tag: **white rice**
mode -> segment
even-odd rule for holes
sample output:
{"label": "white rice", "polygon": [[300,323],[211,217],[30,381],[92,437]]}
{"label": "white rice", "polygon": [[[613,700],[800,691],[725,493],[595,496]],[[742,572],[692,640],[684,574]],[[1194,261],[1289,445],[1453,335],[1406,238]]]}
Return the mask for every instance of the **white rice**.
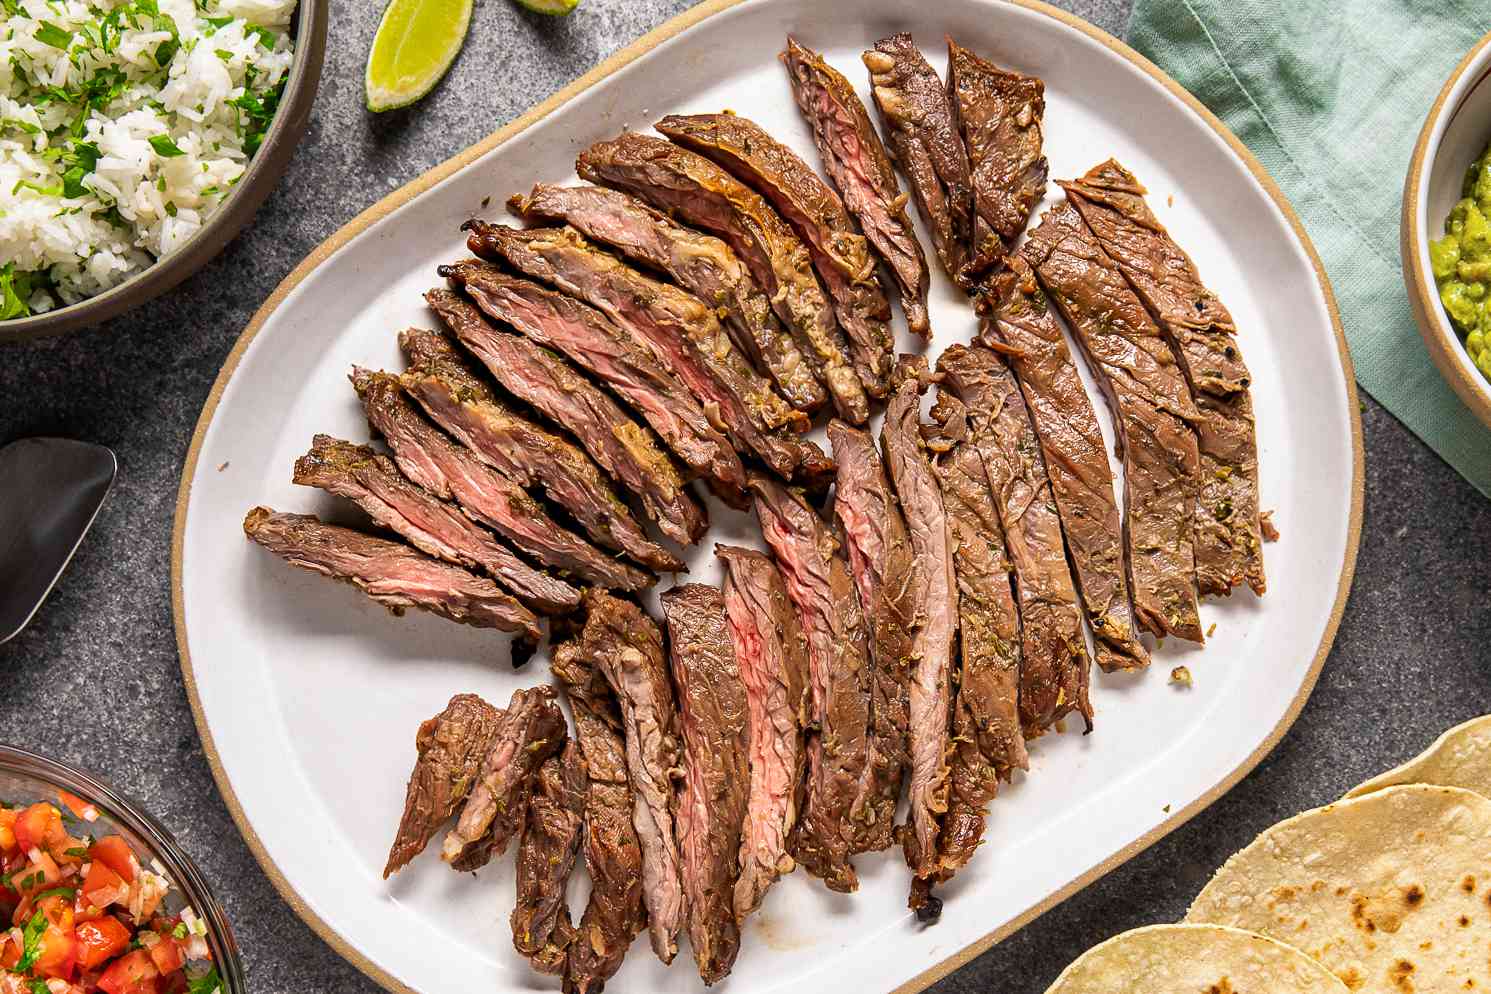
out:
{"label": "white rice", "polygon": [[277,98],[292,60],[292,41],[287,32],[297,0],[0,0],[0,319],[44,311],[100,293],[183,246],[233,191],[267,122],[253,110]]}

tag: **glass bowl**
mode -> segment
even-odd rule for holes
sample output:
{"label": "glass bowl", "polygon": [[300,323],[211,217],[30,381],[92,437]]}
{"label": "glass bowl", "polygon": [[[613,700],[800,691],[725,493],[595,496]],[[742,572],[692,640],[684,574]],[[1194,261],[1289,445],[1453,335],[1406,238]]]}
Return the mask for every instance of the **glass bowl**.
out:
{"label": "glass bowl", "polygon": [[157,861],[173,885],[162,906],[174,914],[188,906],[207,926],[206,940],[221,982],[221,994],[247,994],[248,988],[238,947],[225,914],[199,869],[162,824],[112,787],[82,771],[13,746],[0,744],[0,797],[8,804],[28,804],[45,801],[67,811],[57,792],[62,789],[95,806],[100,816],[88,825],[92,835],[117,834],[126,840],[146,867]]}

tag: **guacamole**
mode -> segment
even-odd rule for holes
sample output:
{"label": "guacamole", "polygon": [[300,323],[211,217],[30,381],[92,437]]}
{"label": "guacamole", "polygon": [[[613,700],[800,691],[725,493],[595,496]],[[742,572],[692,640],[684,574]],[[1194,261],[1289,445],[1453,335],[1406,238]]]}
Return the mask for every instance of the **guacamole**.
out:
{"label": "guacamole", "polygon": [[1460,201],[1454,206],[1445,222],[1445,237],[1429,244],[1430,261],[1442,303],[1453,324],[1465,337],[1465,348],[1482,375],[1491,380],[1491,286],[1491,207],[1491,146],[1467,170]]}

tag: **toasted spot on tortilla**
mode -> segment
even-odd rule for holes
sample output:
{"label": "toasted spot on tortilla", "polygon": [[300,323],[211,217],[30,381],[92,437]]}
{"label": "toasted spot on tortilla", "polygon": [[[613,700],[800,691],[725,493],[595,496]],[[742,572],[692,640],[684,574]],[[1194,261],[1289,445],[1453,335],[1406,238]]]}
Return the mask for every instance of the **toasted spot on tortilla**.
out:
{"label": "toasted spot on tortilla", "polygon": [[1424,889],[1415,883],[1404,889],[1404,903],[1411,907],[1416,907],[1424,901],[1425,895]]}
{"label": "toasted spot on tortilla", "polygon": [[1476,889],[1476,879],[1474,875],[1466,875],[1460,885],[1463,892],[1469,894],[1473,894]]}
{"label": "toasted spot on tortilla", "polygon": [[1388,975],[1394,986],[1408,994],[1416,989],[1409,978],[1414,972],[1414,965],[1409,961],[1400,959],[1389,968]]}

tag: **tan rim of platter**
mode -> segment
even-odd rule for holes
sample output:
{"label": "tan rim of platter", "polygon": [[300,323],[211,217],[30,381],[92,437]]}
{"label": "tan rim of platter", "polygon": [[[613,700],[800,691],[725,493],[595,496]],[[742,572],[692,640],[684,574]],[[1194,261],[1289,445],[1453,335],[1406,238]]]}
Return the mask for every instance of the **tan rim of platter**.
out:
{"label": "tan rim of platter", "polygon": [[[1438,294],[1422,263],[1418,247],[1427,234],[1420,229],[1417,207],[1427,177],[1426,170],[1431,133],[1444,110],[1446,101],[1480,54],[1491,44],[1491,33],[1480,40],[1462,60],[1441,89],[1427,115],[1412,156],[1403,193],[1400,229],[1400,251],[1403,268],[1410,284],[1409,298],[1419,330],[1433,363],[1454,391],[1482,423],[1491,428],[1491,400],[1487,396],[1488,384],[1482,379],[1479,383],[1464,366],[1458,353],[1463,347],[1457,338],[1450,342],[1440,327]],[[1458,112],[1459,107],[1451,109],[1451,116]]]}
{"label": "tan rim of platter", "polygon": [[[272,860],[250,824],[225,773],[201,708],[183,621],[182,558],[187,506],[205,432],[214,416],[224,390],[251,341],[288,294],[317,267],[367,227],[561,107],[575,97],[674,36],[745,0],[706,0],[637,40],[495,133],[405,185],[356,217],[312,251],[281,283],[258,310],[228,356],[205,403],[184,465],[175,514],[172,553],[172,599],[177,639],[185,685],[204,750],[221,795],[250,850],[285,901],[333,949],[383,987],[400,994],[417,994],[356,950],[308,907]],[[1274,747],[1292,725],[1312,691],[1337,631],[1354,574],[1363,514],[1363,442],[1354,376],[1333,293],[1318,255],[1288,201],[1257,159],[1209,110],[1153,64],[1119,40],[1084,21],[1037,0],[1007,0],[1013,4],[1048,16],[1099,42],[1151,76],[1201,117],[1239,156],[1288,221],[1314,269],[1334,328],[1349,406],[1353,462],[1347,541],[1336,598],[1309,672],[1284,716],[1248,758],[1206,793],[1139,838],[995,930],[920,973],[893,993],[908,994],[925,989],[1089,884],[1117,868],[1207,808],[1252,770]]]}

